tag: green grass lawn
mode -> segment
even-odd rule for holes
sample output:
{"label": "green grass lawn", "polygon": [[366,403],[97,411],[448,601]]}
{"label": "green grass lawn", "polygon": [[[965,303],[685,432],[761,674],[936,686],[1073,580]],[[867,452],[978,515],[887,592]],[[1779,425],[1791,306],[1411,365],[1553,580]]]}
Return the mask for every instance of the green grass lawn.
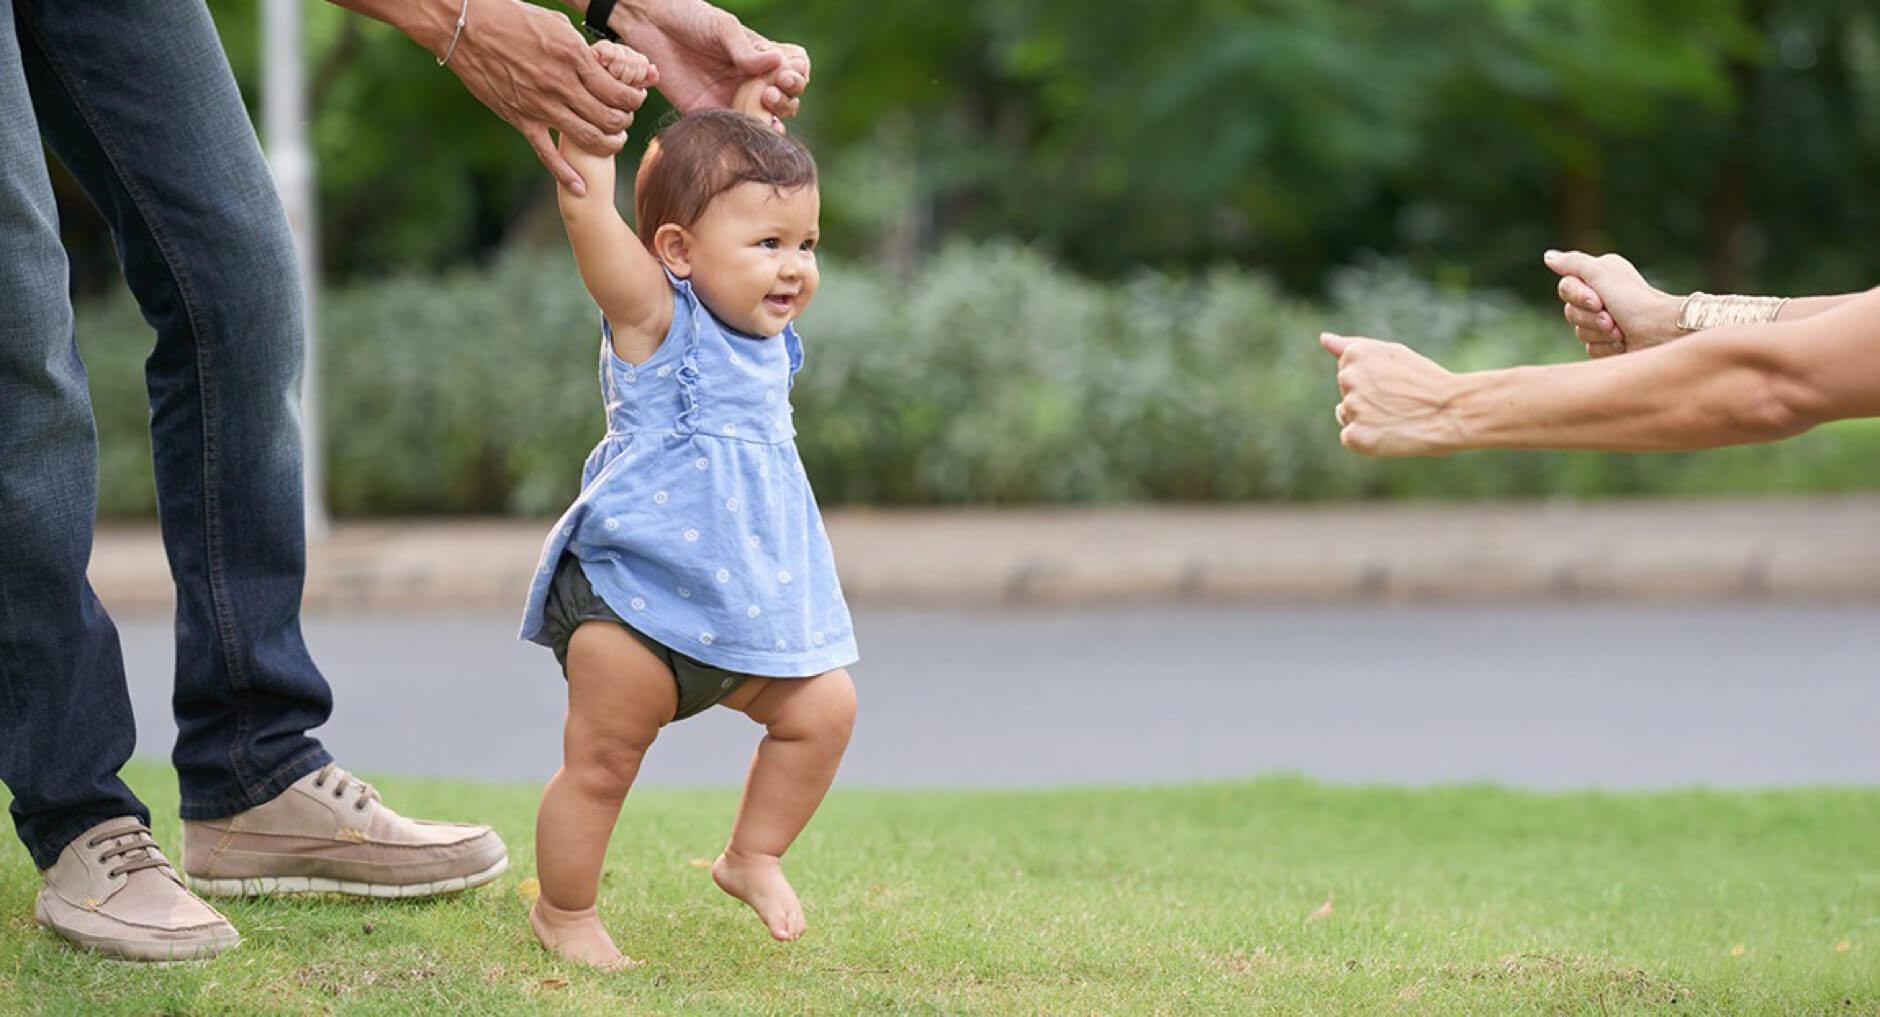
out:
{"label": "green grass lawn", "polygon": [[[600,904],[617,941],[645,966],[607,976],[555,961],[534,945],[525,926],[521,883],[532,874],[534,786],[382,780],[384,796],[407,814],[492,820],[511,845],[513,869],[494,885],[434,903],[322,898],[225,902],[246,941],[217,961],[157,969],[107,962],[64,948],[30,921],[38,880],[22,848],[0,850],[0,1012],[27,1014],[1343,1014],[1880,1014],[1880,789],[1761,793],[1532,794],[1469,786],[1431,790],[1350,789],[1272,778],[1248,783],[1149,789],[957,793],[836,791],[787,861],[810,914],[810,933],[796,944],[774,944],[743,905],[717,892],[702,864],[720,849],[736,797],[732,791],[648,791],[632,796],[615,839]],[[173,780],[158,763],[135,763],[128,776],[157,812],[160,842],[180,847]]]}

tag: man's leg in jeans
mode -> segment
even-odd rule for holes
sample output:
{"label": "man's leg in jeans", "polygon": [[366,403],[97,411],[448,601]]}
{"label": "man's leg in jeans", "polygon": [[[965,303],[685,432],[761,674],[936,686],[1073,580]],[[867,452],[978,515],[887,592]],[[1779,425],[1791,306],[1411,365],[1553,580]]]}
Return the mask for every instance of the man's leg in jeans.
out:
{"label": "man's leg in jeans", "polygon": [[0,18],[0,309],[0,470],[0,675],[0,777],[14,796],[9,811],[37,867],[46,870],[77,835],[105,819],[130,815],[147,824],[148,812],[116,775],[134,747],[134,733],[117,633],[86,581],[96,497],[96,442],[85,373],[73,341],[67,268],[37,126],[29,99],[11,12]]}
{"label": "man's leg in jeans", "polygon": [[96,493],[96,442],[84,372],[73,342],[65,257],[22,62],[17,25],[11,9],[0,11],[0,259],[0,404],[0,616],[0,776],[12,792],[16,827],[44,878],[33,907],[35,920],[69,941],[123,959],[162,961],[209,957],[235,944],[240,937],[222,916],[187,892],[148,832],[148,812],[116,775],[135,742],[117,634],[86,580]]}
{"label": "man's leg in jeans", "polygon": [[330,714],[330,691],[304,646],[298,623],[305,552],[297,395],[303,352],[300,289],[285,217],[207,12],[196,0],[160,0],[132,5],[56,0],[16,0],[28,77],[44,137],[111,223],[127,280],[158,339],[147,365],[159,514],[177,592],[175,713],[180,731],[174,753],[185,819],[226,816],[263,803],[331,760],[308,732]]}
{"label": "man's leg in jeans", "polygon": [[159,511],[177,591],[176,761],[185,823],[184,867],[198,891],[221,894],[310,890],[418,894],[457,889],[493,878],[507,862],[501,840],[484,827],[412,823],[381,805],[372,789],[349,778],[307,733],[330,713],[330,691],[308,655],[298,622],[305,558],[298,395],[304,345],[298,279],[284,213],[202,0],[150,0],[134,5],[35,0],[24,18],[23,51],[42,130],[113,226],[130,286],[159,337],[148,366]]}

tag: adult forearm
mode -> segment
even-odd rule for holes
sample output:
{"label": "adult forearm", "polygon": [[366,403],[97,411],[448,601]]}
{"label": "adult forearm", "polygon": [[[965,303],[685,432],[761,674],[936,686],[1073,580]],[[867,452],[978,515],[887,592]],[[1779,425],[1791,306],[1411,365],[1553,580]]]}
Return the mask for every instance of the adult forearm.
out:
{"label": "adult forearm", "polygon": [[1803,319],[1841,306],[1862,295],[1862,293],[1850,293],[1846,294],[1814,296],[1793,298],[1787,301],[1782,307],[1777,316],[1776,321],[1791,321]]}
{"label": "adult forearm", "polygon": [[1802,432],[1820,420],[1786,359],[1772,354],[1785,326],[1716,329],[1682,342],[1617,357],[1572,364],[1522,367],[1456,376],[1447,404],[1449,451],[1492,448],[1532,448],[1628,451],[1677,451],[1774,440]]}
{"label": "adult forearm", "polygon": [[[688,15],[696,16],[719,13],[713,6],[701,0],[616,0],[607,16],[608,28],[624,41],[636,31],[652,28]],[[594,0],[559,0],[560,5],[573,11],[584,21]]]}
{"label": "adult forearm", "polygon": [[[391,25],[440,58],[445,54],[455,33],[458,17],[464,13],[464,0],[330,0],[333,4]],[[471,0],[471,4],[484,3],[514,3],[518,0]]]}

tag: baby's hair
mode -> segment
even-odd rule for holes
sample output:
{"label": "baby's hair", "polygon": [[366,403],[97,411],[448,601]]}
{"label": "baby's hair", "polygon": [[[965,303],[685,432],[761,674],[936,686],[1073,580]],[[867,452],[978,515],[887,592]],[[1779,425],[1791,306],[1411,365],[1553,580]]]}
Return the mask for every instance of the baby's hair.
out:
{"label": "baby's hair", "polygon": [[669,222],[690,228],[713,198],[743,183],[756,182],[783,192],[817,184],[817,166],[807,149],[792,137],[774,131],[760,119],[741,112],[721,109],[689,113],[666,125],[648,145],[635,180],[635,214],[638,237],[650,248],[658,227]]}

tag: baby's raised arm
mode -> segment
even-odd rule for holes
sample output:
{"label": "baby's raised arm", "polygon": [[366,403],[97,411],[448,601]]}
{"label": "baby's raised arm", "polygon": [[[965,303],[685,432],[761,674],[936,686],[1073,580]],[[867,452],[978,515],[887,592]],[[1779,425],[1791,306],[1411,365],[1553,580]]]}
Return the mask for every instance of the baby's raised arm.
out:
{"label": "baby's raised arm", "polygon": [[[564,134],[559,141],[559,150],[587,183],[586,193],[579,196],[564,186],[558,186],[558,205],[582,281],[610,324],[616,353],[629,362],[641,362],[656,351],[670,325],[673,311],[673,295],[660,265],[627,224],[615,204],[615,157],[586,151]],[[644,89],[657,81],[657,72],[645,58],[625,47],[601,41],[595,45],[610,73],[626,83]]]}

